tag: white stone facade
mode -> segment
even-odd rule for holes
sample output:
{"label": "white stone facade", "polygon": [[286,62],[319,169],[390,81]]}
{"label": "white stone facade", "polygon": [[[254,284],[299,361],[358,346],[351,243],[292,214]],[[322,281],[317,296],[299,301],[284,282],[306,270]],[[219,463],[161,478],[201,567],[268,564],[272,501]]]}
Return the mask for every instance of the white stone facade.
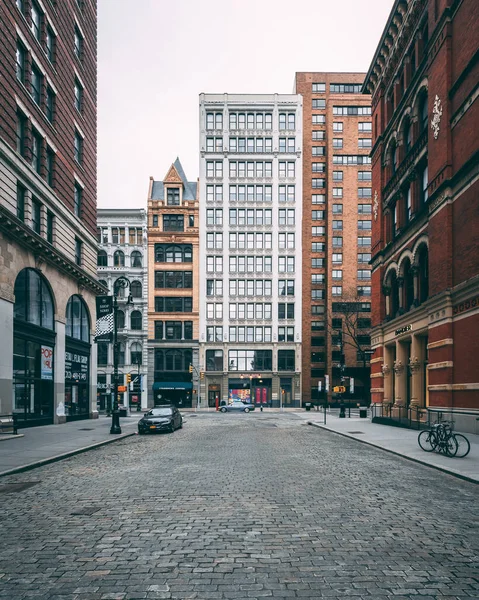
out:
{"label": "white stone facade", "polygon": [[211,408],[238,395],[259,404],[300,406],[302,266],[301,222],[302,218],[302,97],[298,95],[256,95],[200,94],[200,368],[203,373],[201,396]]}
{"label": "white stone facade", "polygon": [[[130,290],[125,290],[124,298],[118,297],[119,320],[118,337],[120,348],[119,385],[126,385],[126,375],[130,373],[132,382],[127,392],[120,393],[120,405],[126,406],[135,411],[140,403],[142,410],[147,408],[147,337],[148,282],[147,259],[147,214],[145,209],[98,209],[97,216],[99,257],[97,269],[98,279],[107,286],[112,296],[114,283],[119,276],[126,276],[131,284]],[[109,395],[113,390],[113,346],[109,343],[107,357],[99,351],[98,374],[98,388],[100,404],[100,410],[107,410]],[[137,361],[139,349],[141,353],[141,365]],[[139,328],[138,313],[141,313],[141,328]],[[127,302],[129,293],[133,296],[131,303]]]}

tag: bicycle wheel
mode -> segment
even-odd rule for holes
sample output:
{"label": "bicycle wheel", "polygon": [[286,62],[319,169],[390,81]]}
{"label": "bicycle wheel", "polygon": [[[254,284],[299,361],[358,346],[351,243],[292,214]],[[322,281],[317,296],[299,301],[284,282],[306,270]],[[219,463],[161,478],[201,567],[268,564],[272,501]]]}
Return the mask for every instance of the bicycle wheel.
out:
{"label": "bicycle wheel", "polygon": [[455,456],[460,458],[465,457],[469,454],[470,450],[470,444],[468,439],[464,435],[460,434],[454,434],[454,438],[455,438],[458,446],[458,450]]}
{"label": "bicycle wheel", "polygon": [[418,443],[423,450],[427,452],[433,452],[437,445],[437,439],[436,434],[432,431],[422,431],[418,436]]}
{"label": "bicycle wheel", "polygon": [[445,455],[451,457],[455,457],[458,450],[458,443],[455,438],[452,434],[444,440],[444,445],[443,443],[442,449]]}

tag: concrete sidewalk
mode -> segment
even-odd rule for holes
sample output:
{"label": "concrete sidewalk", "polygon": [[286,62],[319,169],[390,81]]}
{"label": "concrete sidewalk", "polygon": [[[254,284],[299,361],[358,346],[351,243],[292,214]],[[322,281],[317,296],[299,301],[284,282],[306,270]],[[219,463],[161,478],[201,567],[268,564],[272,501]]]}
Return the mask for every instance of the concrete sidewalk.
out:
{"label": "concrete sidewalk", "polygon": [[451,458],[435,452],[424,452],[419,446],[417,440],[419,432],[415,430],[372,423],[370,419],[360,418],[356,416],[340,419],[336,414],[326,413],[326,424],[324,424],[324,414],[313,412],[297,412],[296,414],[312,425],[356,440],[401,456],[416,462],[421,463],[475,483],[479,483],[479,435],[464,433],[472,446],[469,455],[464,458]]}
{"label": "concrete sidewalk", "polygon": [[137,423],[142,416],[139,412],[136,416],[120,418],[122,434],[118,435],[110,435],[111,418],[103,415],[96,419],[81,420],[59,425],[52,425],[21,429],[18,436],[7,434],[0,434],[0,476],[31,469],[42,464],[46,464],[135,434]]}

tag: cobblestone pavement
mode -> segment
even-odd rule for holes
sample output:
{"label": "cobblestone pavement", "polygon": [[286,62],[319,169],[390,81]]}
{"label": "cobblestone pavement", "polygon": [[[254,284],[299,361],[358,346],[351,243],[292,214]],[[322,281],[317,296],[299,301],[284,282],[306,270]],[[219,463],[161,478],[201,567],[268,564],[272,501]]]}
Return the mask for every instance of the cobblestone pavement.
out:
{"label": "cobblestone pavement", "polygon": [[[195,599],[325,598],[449,600],[479,598],[478,486],[322,430],[308,426],[295,415],[259,413],[232,415],[216,414],[188,416],[184,428],[171,435],[137,436],[25,473],[4,477],[0,482],[0,597],[11,600],[36,599],[72,600]],[[6,485],[32,482],[29,488]]]}

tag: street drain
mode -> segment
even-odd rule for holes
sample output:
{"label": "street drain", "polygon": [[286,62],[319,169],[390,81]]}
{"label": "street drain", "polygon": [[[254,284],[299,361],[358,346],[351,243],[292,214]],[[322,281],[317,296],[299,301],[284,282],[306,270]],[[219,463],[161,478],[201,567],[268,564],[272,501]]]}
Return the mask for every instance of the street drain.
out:
{"label": "street drain", "polygon": [[80,428],[79,431],[91,431],[95,429],[92,428]]}
{"label": "street drain", "polygon": [[19,492],[27,489],[41,482],[39,481],[32,481],[28,482],[14,483],[7,484],[0,486],[0,493],[10,493]]}
{"label": "street drain", "polygon": [[346,433],[353,434],[358,434],[356,435],[364,434],[364,432],[360,431],[350,431]]}
{"label": "street drain", "polygon": [[69,514],[73,515],[88,516],[92,515],[100,510],[100,507],[90,506],[86,506],[84,507],[80,507],[76,509]]}

